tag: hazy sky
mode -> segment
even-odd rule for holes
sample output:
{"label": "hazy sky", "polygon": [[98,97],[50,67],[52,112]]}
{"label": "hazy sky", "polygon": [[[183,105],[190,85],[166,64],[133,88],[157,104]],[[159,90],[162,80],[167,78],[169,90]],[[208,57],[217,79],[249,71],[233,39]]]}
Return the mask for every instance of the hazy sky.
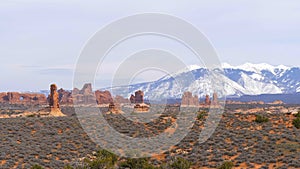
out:
{"label": "hazy sky", "polygon": [[[300,66],[299,56],[300,50],[300,0],[228,0],[220,1],[210,0],[176,1],[172,0],[158,1],[145,1],[103,0],[99,1],[59,0],[0,0],[0,68],[1,74],[0,91],[15,90],[19,91],[47,89],[50,83],[55,82],[60,87],[72,89],[73,69],[81,50],[86,42],[96,31],[115,20],[127,16],[140,13],[150,12],[170,14],[181,18],[191,23],[204,33],[210,40],[218,52],[220,60],[235,65],[241,64],[246,62],[259,63],[263,62],[275,65],[283,64],[290,66]],[[109,81],[109,73],[102,77],[103,81]],[[113,60],[106,65],[115,65],[117,61]]]}

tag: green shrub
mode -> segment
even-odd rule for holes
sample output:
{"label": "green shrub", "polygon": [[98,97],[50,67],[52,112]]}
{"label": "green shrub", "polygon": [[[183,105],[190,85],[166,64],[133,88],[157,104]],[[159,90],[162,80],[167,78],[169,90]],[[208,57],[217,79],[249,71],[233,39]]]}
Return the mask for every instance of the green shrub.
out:
{"label": "green shrub", "polygon": [[84,166],[88,166],[84,168],[93,169],[113,169],[118,159],[118,156],[106,150],[99,150],[96,155],[96,159],[92,160],[86,159],[84,161]]}
{"label": "green shrub", "polygon": [[180,158],[176,158],[170,165],[170,168],[175,169],[189,169],[191,166],[191,162],[187,161],[186,159],[182,158],[178,157]]}
{"label": "green shrub", "polygon": [[298,113],[293,116],[300,118],[300,111],[298,111]]}
{"label": "green shrub", "polygon": [[225,161],[222,165],[217,168],[220,169],[232,169],[234,165],[233,162],[229,161]]}
{"label": "green shrub", "polygon": [[137,169],[158,169],[158,168],[149,163],[147,159],[143,158],[139,158],[141,159],[127,159],[127,160],[120,163],[120,168],[124,168]]}
{"label": "green shrub", "polygon": [[204,118],[207,113],[208,112],[202,111],[198,113],[197,118],[199,120],[205,119]]}
{"label": "green shrub", "polygon": [[298,129],[300,129],[300,117],[297,117],[297,118],[293,120],[292,124]]}
{"label": "green shrub", "polygon": [[260,123],[268,122],[270,120],[268,118],[261,115],[256,115],[256,117],[255,122]]}
{"label": "green shrub", "polygon": [[96,155],[98,159],[99,158],[100,158],[104,159],[103,158],[107,159],[111,159],[111,161],[114,165],[117,161],[118,160],[118,156],[106,150],[102,149],[103,150],[99,150]]}
{"label": "green shrub", "polygon": [[32,166],[31,169],[45,169],[43,167],[37,164],[36,164]]}

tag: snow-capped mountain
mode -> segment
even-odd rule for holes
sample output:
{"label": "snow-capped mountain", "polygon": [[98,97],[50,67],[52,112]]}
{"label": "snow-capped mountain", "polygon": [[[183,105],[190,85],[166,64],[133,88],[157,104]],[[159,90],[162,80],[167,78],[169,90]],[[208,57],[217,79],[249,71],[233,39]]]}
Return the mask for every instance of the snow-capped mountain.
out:
{"label": "snow-capped mountain", "polygon": [[201,97],[214,92],[221,92],[216,90],[216,84],[222,84],[221,95],[232,96],[252,95],[269,94],[287,94],[300,92],[300,68],[296,67],[289,67],[281,65],[277,66],[273,66],[268,64],[254,64],[248,63],[238,66],[232,66],[226,63],[222,64],[223,71],[216,71],[219,73],[212,73],[205,68],[193,65],[172,74],[163,77],[157,81],[137,84],[135,84],[128,86],[123,86],[115,87],[111,89],[114,95],[121,95],[125,97],[137,90],[142,90],[145,94],[145,98],[151,99],[172,98],[181,98],[183,91],[189,91]]}

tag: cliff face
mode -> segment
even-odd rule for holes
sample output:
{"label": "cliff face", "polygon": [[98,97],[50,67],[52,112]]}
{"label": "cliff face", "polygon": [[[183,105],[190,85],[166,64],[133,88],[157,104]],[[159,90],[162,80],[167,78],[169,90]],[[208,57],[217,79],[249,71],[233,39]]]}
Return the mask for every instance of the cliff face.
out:
{"label": "cliff face", "polygon": [[28,93],[10,92],[0,93],[0,103],[17,104],[32,104],[36,105],[41,104],[45,104],[47,103],[47,99],[45,95],[44,94]]}

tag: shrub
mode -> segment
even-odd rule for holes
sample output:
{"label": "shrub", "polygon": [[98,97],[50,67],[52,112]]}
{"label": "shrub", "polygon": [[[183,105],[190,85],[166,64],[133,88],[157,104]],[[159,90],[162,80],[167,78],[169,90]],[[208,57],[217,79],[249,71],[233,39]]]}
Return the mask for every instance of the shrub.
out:
{"label": "shrub", "polygon": [[175,169],[189,169],[191,166],[191,162],[190,162],[183,158],[176,158],[175,161],[174,161],[170,164],[170,168]]}
{"label": "shrub", "polygon": [[224,161],[222,165],[217,168],[219,169],[232,169],[234,165],[233,162],[229,161],[225,161],[225,163]]}
{"label": "shrub", "polygon": [[43,167],[37,164],[36,164],[32,166],[31,169],[45,169]]}
{"label": "shrub", "polygon": [[268,118],[261,115],[256,115],[256,117],[255,122],[260,123],[268,122],[270,120]]}
{"label": "shrub", "polygon": [[87,159],[83,162],[89,167],[87,168],[96,169],[112,169],[116,163],[118,159],[118,157],[114,154],[106,150],[99,150],[96,155],[97,158],[95,160],[91,160]]}
{"label": "shrub", "polygon": [[300,111],[298,111],[298,113],[294,115],[295,117],[300,118]]}
{"label": "shrub", "polygon": [[297,118],[293,120],[292,124],[298,129],[300,129],[300,117],[297,117]]}
{"label": "shrub", "polygon": [[197,118],[199,120],[201,120],[205,117],[206,113],[205,111],[202,111],[198,113]]}
{"label": "shrub", "polygon": [[103,150],[99,150],[96,155],[98,159],[99,158],[102,158],[111,159],[111,161],[114,165],[117,161],[118,160],[118,156],[106,150],[102,149]]}
{"label": "shrub", "polygon": [[147,159],[143,158],[139,159],[128,159],[125,161],[120,163],[120,167],[123,168],[138,169],[157,169],[156,167],[150,164],[149,163]]}

